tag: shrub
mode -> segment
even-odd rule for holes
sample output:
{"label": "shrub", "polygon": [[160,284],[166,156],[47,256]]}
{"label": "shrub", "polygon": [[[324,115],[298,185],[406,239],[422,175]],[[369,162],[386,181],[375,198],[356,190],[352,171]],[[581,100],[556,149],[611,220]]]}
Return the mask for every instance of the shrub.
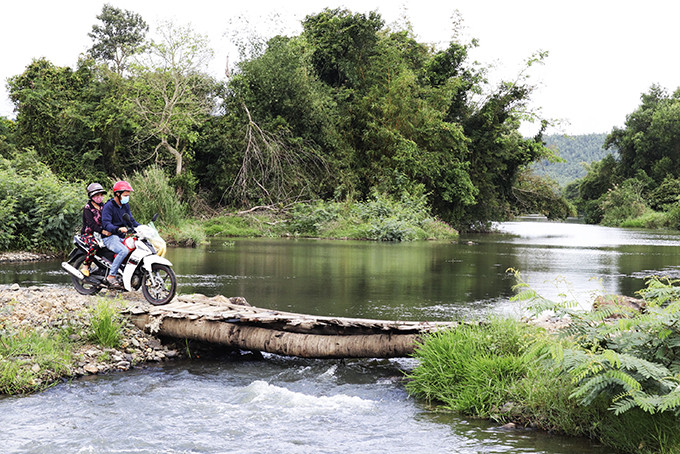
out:
{"label": "shrub", "polygon": [[316,236],[324,225],[338,218],[341,208],[338,203],[328,202],[317,202],[315,203],[296,203],[290,213],[288,221],[288,227],[291,233],[312,236]]}
{"label": "shrub", "polygon": [[525,329],[513,320],[493,319],[487,324],[469,324],[463,323],[451,330],[436,332],[427,336],[417,348],[415,355],[421,364],[408,376],[407,390],[413,394],[442,402],[446,408],[477,416],[488,417],[509,400],[509,392],[511,383],[521,378],[527,371],[528,361],[524,354],[528,343]]}
{"label": "shrub", "polygon": [[618,185],[608,191],[600,205],[603,212],[602,224],[610,226],[619,226],[624,221],[641,216],[647,212],[648,208],[642,195],[642,183],[635,179],[629,179],[619,186]]}
{"label": "shrub", "polygon": [[36,154],[29,149],[19,154],[12,161],[0,158],[0,223],[0,248],[7,250],[36,250],[65,251],[70,248],[72,235],[80,228],[82,216],[82,208],[88,199],[85,190],[86,185],[79,183],[68,183],[55,176],[48,167],[38,161]]}
{"label": "shrub", "polygon": [[159,166],[153,165],[140,172],[135,172],[129,180],[134,190],[134,199],[131,206],[135,219],[139,222],[149,222],[155,213],[159,213],[158,224],[163,225],[179,225],[186,215],[186,209],[176,191],[171,185],[169,179]]}

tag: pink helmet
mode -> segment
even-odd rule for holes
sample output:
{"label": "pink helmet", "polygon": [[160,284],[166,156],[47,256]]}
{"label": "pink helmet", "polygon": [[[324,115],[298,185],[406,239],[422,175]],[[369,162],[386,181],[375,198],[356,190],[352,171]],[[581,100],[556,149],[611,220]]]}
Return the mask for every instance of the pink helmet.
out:
{"label": "pink helmet", "polygon": [[114,185],[112,191],[114,192],[133,191],[133,189],[129,183],[125,181],[121,180],[122,181],[117,181]]}

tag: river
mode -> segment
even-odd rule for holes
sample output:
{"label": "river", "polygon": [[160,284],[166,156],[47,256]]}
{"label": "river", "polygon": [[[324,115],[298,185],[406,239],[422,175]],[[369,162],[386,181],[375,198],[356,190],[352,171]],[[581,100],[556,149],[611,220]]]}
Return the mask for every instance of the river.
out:
{"label": "river", "polygon": [[[466,420],[453,415],[438,413],[406,394],[400,379],[415,364],[413,359],[373,360],[309,360],[267,355],[263,361],[229,359],[169,362],[122,373],[90,377],[62,384],[38,395],[0,398],[0,451],[26,453],[158,453],[333,453],[337,452],[556,453],[606,453],[611,451],[587,441],[522,430],[503,430],[488,422]],[[499,224],[502,233],[464,236],[456,242],[378,243],[371,242],[282,239],[214,239],[209,245],[195,249],[170,248],[168,255],[178,272],[179,292],[243,296],[253,305],[310,314],[413,320],[440,320],[481,317],[491,312],[507,314],[520,313],[517,305],[509,302],[515,281],[508,268],[519,270],[526,281],[546,296],[559,299],[564,293],[586,307],[598,291],[631,295],[644,286],[645,277],[654,274],[678,277],[679,233],[608,228],[578,224],[526,221]],[[0,283],[31,285],[68,285],[68,278],[55,262],[0,266]]]}

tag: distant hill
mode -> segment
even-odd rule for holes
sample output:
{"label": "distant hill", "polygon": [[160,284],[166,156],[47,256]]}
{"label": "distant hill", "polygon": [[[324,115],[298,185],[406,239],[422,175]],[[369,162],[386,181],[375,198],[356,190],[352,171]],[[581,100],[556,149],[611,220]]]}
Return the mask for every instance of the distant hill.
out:
{"label": "distant hill", "polygon": [[605,132],[601,134],[590,134],[570,136],[562,135],[548,135],[543,138],[549,149],[556,150],[557,155],[564,159],[565,163],[550,163],[546,161],[539,162],[533,165],[533,169],[536,174],[542,176],[547,176],[555,180],[562,188],[573,181],[586,175],[586,171],[583,164],[601,160],[608,154],[612,154],[612,150],[604,150],[603,145],[607,135]]}

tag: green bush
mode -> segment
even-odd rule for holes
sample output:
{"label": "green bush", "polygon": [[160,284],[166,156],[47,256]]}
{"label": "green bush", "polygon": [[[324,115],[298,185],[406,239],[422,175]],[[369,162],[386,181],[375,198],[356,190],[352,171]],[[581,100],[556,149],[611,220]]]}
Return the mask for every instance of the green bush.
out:
{"label": "green bush", "polygon": [[136,172],[128,179],[134,190],[131,205],[133,215],[139,223],[148,223],[155,213],[159,214],[158,223],[162,225],[179,225],[185,219],[187,212],[186,208],[182,203],[174,187],[170,184],[170,180],[159,166],[153,165],[140,172]]}
{"label": "green bush", "polygon": [[66,251],[70,248],[72,236],[81,227],[82,209],[88,199],[85,190],[86,185],[79,183],[68,183],[55,176],[48,167],[38,161],[36,154],[29,149],[17,155],[14,160],[0,159],[0,248],[10,250]]}
{"label": "green bush", "polygon": [[601,223],[608,226],[620,226],[625,220],[636,218],[643,215],[649,210],[642,195],[642,183],[635,179],[628,179],[621,185],[616,185],[608,191],[600,205],[603,212],[603,217]]}
{"label": "green bush", "polygon": [[318,235],[323,226],[339,217],[341,210],[340,204],[331,202],[317,202],[315,203],[296,203],[290,213],[288,221],[288,228],[292,233],[301,235],[312,236]]}
{"label": "green bush", "polygon": [[528,361],[524,354],[528,345],[525,327],[513,320],[493,319],[487,324],[462,324],[450,330],[436,332],[427,336],[416,350],[415,357],[419,359],[419,365],[408,377],[407,390],[413,394],[431,400],[441,401],[446,408],[475,416],[488,417],[495,411],[509,401],[511,383],[520,379],[527,372]]}

